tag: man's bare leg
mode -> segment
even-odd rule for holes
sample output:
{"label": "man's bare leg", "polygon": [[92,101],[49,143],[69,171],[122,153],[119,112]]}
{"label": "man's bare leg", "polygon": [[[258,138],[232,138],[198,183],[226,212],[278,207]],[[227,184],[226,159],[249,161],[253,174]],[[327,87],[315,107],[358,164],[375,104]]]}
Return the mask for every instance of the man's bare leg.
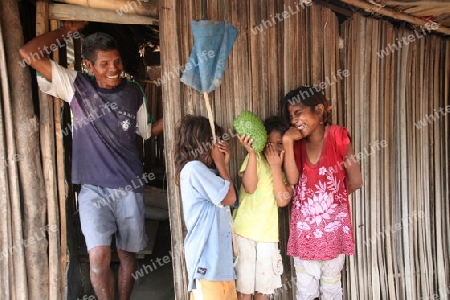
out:
{"label": "man's bare leg", "polygon": [[89,251],[90,269],[90,277],[95,293],[97,296],[98,300],[114,300],[114,279],[112,271],[110,267],[111,255],[111,251],[109,246],[99,246],[93,248]]}
{"label": "man's bare leg", "polygon": [[131,295],[135,280],[132,275],[136,270],[136,262],[135,253],[128,252],[123,250],[117,249],[118,256],[120,261],[120,265],[118,275],[118,284],[119,300],[129,300]]}

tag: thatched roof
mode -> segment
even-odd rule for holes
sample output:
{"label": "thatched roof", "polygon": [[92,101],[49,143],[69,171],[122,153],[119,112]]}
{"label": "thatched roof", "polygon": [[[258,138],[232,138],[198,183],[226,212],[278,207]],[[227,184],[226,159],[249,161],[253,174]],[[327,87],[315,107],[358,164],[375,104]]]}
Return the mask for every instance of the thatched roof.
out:
{"label": "thatched roof", "polygon": [[318,0],[314,2],[319,2],[329,6],[334,6],[340,9],[355,10],[366,14],[370,14],[372,17],[389,18],[393,21],[401,21],[409,23],[413,25],[426,26],[430,24],[434,24],[435,32],[447,35],[450,35],[450,0],[444,0],[437,1],[427,0],[418,1],[412,0],[338,0]]}
{"label": "thatched roof", "polygon": [[[438,25],[435,31],[446,35],[450,35],[450,0],[423,0],[421,1],[415,0],[310,0],[300,0],[305,3],[315,2],[336,8],[339,10],[360,11],[375,17],[386,17],[396,21],[402,21],[416,25],[424,26],[428,22],[434,22]],[[72,9],[77,6],[89,7],[95,9],[110,11],[113,15],[105,22],[126,24],[128,22],[132,22],[123,17],[139,17],[139,24],[152,24],[157,25],[159,21],[159,0],[137,0],[133,1],[123,0],[54,0],[53,2],[65,3],[65,8],[60,4],[54,6],[54,13],[57,14],[59,19],[72,19],[86,17],[90,16],[77,13],[71,14],[68,5],[71,4]],[[101,22],[98,18],[103,17],[97,13],[95,15],[96,19],[88,20]],[[117,13],[122,15],[117,19]]]}
{"label": "thatched roof", "polygon": [[436,1],[418,1],[404,0],[400,1],[384,0],[378,0],[379,4],[393,9],[397,11],[402,12],[409,15],[421,18],[425,20],[431,20],[446,27],[450,27],[450,1],[446,0]]}

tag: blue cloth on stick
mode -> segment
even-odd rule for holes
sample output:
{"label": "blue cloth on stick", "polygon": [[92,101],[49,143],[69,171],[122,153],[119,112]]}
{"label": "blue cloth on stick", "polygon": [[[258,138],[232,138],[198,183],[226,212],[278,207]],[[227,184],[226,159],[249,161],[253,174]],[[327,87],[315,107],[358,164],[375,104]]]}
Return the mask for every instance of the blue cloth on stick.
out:
{"label": "blue cloth on stick", "polygon": [[193,20],[191,24],[194,41],[194,45],[188,62],[185,67],[180,81],[202,93],[208,93],[216,89],[221,83],[228,57],[238,33],[237,29],[227,22],[218,22],[207,20]]}

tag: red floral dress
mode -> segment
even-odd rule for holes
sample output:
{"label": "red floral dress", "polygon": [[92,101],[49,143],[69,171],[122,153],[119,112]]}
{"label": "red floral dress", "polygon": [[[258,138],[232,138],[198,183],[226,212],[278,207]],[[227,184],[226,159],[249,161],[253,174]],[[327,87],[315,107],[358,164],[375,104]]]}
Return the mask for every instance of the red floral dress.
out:
{"label": "red floral dress", "polygon": [[295,160],[300,173],[299,181],[295,188],[291,210],[290,227],[290,235],[287,248],[287,255],[295,256],[305,260],[327,260],[335,258],[340,254],[354,254],[354,242],[344,163],[344,159],[351,141],[347,129],[336,125],[326,127],[322,151],[319,160],[316,164],[312,164],[307,157],[305,140],[297,141],[294,145]]}

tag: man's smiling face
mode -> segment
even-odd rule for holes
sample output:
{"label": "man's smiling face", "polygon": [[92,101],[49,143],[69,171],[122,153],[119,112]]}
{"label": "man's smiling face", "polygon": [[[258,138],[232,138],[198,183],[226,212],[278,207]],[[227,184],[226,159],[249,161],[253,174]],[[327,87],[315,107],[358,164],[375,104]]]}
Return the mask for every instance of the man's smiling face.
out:
{"label": "man's smiling face", "polygon": [[120,76],[123,70],[123,65],[121,57],[117,49],[105,51],[97,50],[97,57],[94,63],[87,60],[86,59],[85,64],[88,70],[93,73],[99,87],[106,89],[112,89],[116,87],[120,84],[122,80]]}

